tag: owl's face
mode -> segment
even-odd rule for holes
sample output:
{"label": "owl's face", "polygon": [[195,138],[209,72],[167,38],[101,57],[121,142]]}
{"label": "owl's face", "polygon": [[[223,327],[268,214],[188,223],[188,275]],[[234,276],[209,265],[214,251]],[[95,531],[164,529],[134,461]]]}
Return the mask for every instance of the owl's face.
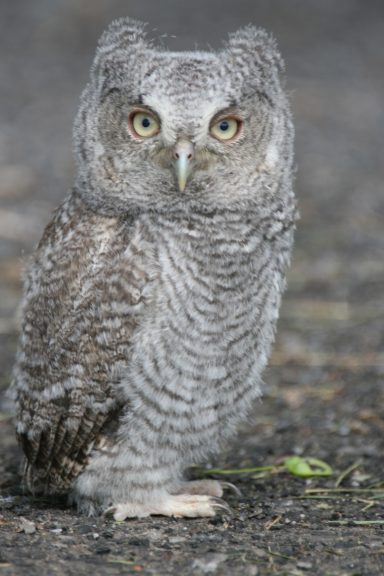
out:
{"label": "owl's face", "polygon": [[91,81],[84,94],[75,126],[75,135],[79,160],[81,186],[88,200],[98,209],[115,214],[134,209],[159,210],[187,209],[191,206],[209,209],[245,201],[258,202],[257,181],[274,171],[291,133],[291,126],[284,126],[286,101],[278,80],[279,59],[273,43],[264,32],[250,27],[233,35],[227,47],[219,53],[189,52],[174,53],[156,49],[145,43],[141,24],[126,19],[112,24],[101,40],[91,75]]}

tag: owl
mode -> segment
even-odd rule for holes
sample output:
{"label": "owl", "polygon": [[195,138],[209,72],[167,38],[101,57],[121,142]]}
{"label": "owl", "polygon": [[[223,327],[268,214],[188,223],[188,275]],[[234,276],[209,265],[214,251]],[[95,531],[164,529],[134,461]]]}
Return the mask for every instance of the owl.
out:
{"label": "owl", "polygon": [[292,188],[293,156],[293,128],[288,100],[280,79],[283,64],[273,39],[262,29],[250,25],[230,35],[219,51],[171,52],[147,39],[144,24],[125,17],[113,22],[101,37],[74,125],[74,145],[78,171],[72,191],[54,214],[28,266],[25,281],[21,328],[14,378],[17,411],[16,432],[25,455],[24,484],[34,494],[67,494],[70,502],[87,515],[110,513],[117,519],[155,515],[182,517],[209,517],[229,508],[221,496],[229,485],[215,480],[187,481],[183,471],[218,451],[249,413],[254,400],[261,395],[261,376],[270,352],[292,246],[297,209]]}

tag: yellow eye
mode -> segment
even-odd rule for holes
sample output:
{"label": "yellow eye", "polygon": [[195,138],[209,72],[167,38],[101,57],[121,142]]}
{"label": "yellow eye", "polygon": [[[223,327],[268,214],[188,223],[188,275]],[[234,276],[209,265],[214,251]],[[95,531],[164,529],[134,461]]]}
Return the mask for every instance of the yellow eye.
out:
{"label": "yellow eye", "polygon": [[129,119],[129,123],[134,136],[138,136],[142,138],[147,138],[152,137],[158,133],[160,129],[160,125],[158,120],[149,112],[140,111],[132,113]]}
{"label": "yellow eye", "polygon": [[229,141],[235,138],[239,131],[241,125],[241,121],[233,117],[226,117],[221,119],[211,126],[210,131],[211,135],[217,139],[221,141]]}

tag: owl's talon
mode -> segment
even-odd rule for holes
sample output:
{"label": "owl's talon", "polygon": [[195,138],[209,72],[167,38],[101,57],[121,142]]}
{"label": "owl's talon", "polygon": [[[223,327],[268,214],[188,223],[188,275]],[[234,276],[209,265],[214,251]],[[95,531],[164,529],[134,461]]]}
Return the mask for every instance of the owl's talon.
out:
{"label": "owl's talon", "polygon": [[239,497],[243,496],[239,488],[235,485],[229,482],[220,481],[220,485],[223,489],[223,490],[227,489],[231,490]]}
{"label": "owl's talon", "polygon": [[108,508],[104,511],[104,516],[109,517],[114,515],[116,511],[116,506],[112,506]]}
{"label": "owl's talon", "polygon": [[121,521],[128,518],[145,517],[152,515],[157,515],[170,516],[178,518],[187,517],[191,518],[202,517],[214,517],[218,511],[228,514],[232,514],[232,511],[228,504],[218,497],[203,495],[180,494],[178,495],[169,495],[159,501],[155,501],[146,503],[140,503],[128,502],[114,505],[106,509],[104,515],[112,515],[116,521]]}
{"label": "owl's talon", "polygon": [[206,479],[202,480],[195,480],[186,482],[182,482],[173,487],[172,494],[196,494],[219,497],[221,498],[225,489],[231,489],[237,496],[241,496],[240,490],[235,486],[228,482],[211,479]]}
{"label": "owl's talon", "polygon": [[215,497],[211,497],[211,500],[213,500],[213,506],[219,510],[222,510],[228,514],[233,515],[233,511],[229,505],[223,500],[221,498]]}

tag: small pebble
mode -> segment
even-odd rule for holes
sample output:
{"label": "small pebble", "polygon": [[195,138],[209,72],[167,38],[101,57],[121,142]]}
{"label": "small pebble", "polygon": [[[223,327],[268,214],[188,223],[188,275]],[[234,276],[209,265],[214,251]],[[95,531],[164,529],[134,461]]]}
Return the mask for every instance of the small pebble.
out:
{"label": "small pebble", "polygon": [[313,566],[314,565],[310,562],[306,561],[298,561],[297,564],[297,568],[304,570],[311,570]]}
{"label": "small pebble", "polygon": [[227,554],[216,553],[212,553],[201,557],[194,560],[192,564],[192,568],[200,570],[203,574],[216,573],[220,564],[224,562],[227,558]]}
{"label": "small pebble", "polygon": [[147,538],[141,538],[133,537],[135,538],[131,538],[128,540],[128,544],[134,546],[148,547],[150,544],[150,540]]}
{"label": "small pebble", "polygon": [[169,543],[172,544],[178,544],[186,541],[186,537],[176,536],[174,537],[169,538]]}
{"label": "small pebble", "polygon": [[253,551],[255,555],[259,558],[265,558],[269,555],[268,554],[264,549],[260,548],[255,548]]}
{"label": "small pebble", "polygon": [[19,532],[23,532],[26,534],[30,535],[35,533],[36,531],[36,526],[34,522],[30,521],[25,518],[21,517],[20,519]]}
{"label": "small pebble", "polygon": [[107,547],[101,547],[97,549],[96,550],[96,554],[101,555],[107,554],[111,552],[111,549]]}
{"label": "small pebble", "polygon": [[367,542],[367,546],[370,548],[380,548],[384,547],[384,541],[373,540],[369,542]]}

